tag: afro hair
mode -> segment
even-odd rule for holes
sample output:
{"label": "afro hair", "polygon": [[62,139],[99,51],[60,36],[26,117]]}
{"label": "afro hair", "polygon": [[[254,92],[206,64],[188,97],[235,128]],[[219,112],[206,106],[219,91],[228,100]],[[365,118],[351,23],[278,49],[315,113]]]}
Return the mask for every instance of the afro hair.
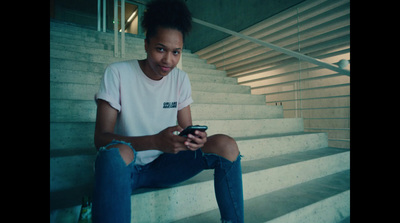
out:
{"label": "afro hair", "polygon": [[142,22],[141,21],[142,26],[146,31],[146,41],[147,41],[156,34],[158,27],[169,28],[175,29],[181,32],[184,40],[186,34],[191,30],[192,26],[192,19],[191,14],[186,5],[183,1],[179,0],[155,0],[150,2],[146,5],[147,9],[144,14]]}

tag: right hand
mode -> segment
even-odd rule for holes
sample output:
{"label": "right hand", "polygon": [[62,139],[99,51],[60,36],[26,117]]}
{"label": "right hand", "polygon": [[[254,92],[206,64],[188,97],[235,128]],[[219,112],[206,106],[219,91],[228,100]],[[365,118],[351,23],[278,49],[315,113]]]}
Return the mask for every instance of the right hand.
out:
{"label": "right hand", "polygon": [[155,135],[156,145],[159,150],[166,153],[171,153],[176,154],[181,151],[188,150],[186,145],[183,143],[188,140],[187,139],[187,138],[173,134],[173,132],[178,131],[180,132],[184,130],[178,125],[176,126],[168,127],[157,134]]}

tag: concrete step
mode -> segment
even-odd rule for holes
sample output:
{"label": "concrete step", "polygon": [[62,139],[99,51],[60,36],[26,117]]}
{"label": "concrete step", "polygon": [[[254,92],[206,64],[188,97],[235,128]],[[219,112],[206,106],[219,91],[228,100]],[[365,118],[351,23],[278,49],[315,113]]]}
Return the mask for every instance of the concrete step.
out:
{"label": "concrete step", "polygon": [[[325,133],[290,133],[292,134],[267,135],[262,138],[257,138],[237,139],[237,141],[242,157],[243,155],[242,161],[248,161],[279,156],[287,154],[318,149],[327,146],[326,139],[327,137]],[[51,167],[55,169],[51,171],[52,186],[51,191],[63,190],[81,185],[82,186],[91,182],[92,166],[89,164],[94,162],[96,151],[94,146],[88,147],[85,149],[77,147],[75,148],[55,148],[51,146],[50,155],[52,160]],[[312,140],[316,142],[311,144],[307,143]],[[74,181],[79,180],[78,184]]]}
{"label": "concrete step", "polygon": [[[58,82],[50,82],[50,98],[55,99],[63,99],[86,100],[92,100],[99,89],[100,84],[82,84],[78,83]],[[236,94],[244,94],[244,95],[232,101],[240,101],[240,99],[245,100],[254,97],[251,96],[249,87],[235,84],[229,84],[212,82],[194,81],[191,82],[193,96],[198,93],[195,92],[221,93],[225,93],[220,95],[222,97],[229,98],[231,93]],[[91,81],[96,80],[96,82],[101,82],[101,78],[92,73],[92,75],[85,76],[85,75],[80,76],[80,79],[83,79],[88,82]],[[265,105],[265,97],[260,95],[255,97],[258,101]],[[195,97],[201,101],[213,101],[212,99],[208,100],[205,98],[199,98],[203,95],[207,94],[205,93]],[[223,99],[214,98],[214,101],[223,101]],[[201,80],[207,80],[206,76],[203,78],[194,78]],[[69,77],[64,77],[61,79],[66,79]],[[243,101],[243,104],[246,104],[246,101]],[[51,78],[56,79],[57,77]]]}
{"label": "concrete step", "polygon": [[[244,119],[258,119],[279,118],[283,118],[283,110],[282,106],[252,105],[238,105],[222,104],[224,105],[216,104],[191,104],[192,118],[194,120],[221,120]],[[94,101],[82,100],[68,100],[50,99],[50,122],[95,122],[96,116],[96,106]]]}
{"label": "concrete step", "polygon": [[226,74],[226,71],[211,69],[198,68],[190,67],[183,67],[183,70],[189,74],[198,74],[211,75],[215,75],[224,77],[228,76]]}
{"label": "concrete step", "polygon": [[[101,55],[105,56],[114,57],[114,43],[103,43],[89,42],[81,40],[73,40],[66,38],[61,38],[61,37],[56,40],[50,39],[50,48],[54,50],[52,56],[57,58],[61,58],[65,57],[65,53],[59,52],[60,51],[66,51],[76,53],[75,57],[79,57],[79,54],[84,54]],[[214,69],[215,65],[207,64],[206,60],[197,57],[191,54],[184,51],[182,54],[182,59],[184,66],[193,67],[201,67],[205,68]],[[126,47],[125,58],[135,58],[139,56],[141,59],[145,53],[144,44],[142,43],[137,45]],[[71,57],[74,55],[66,55],[67,57]]]}
{"label": "concrete step", "polygon": [[[65,82],[66,83],[89,84],[93,84],[99,86],[102,78],[104,74],[104,71],[100,72],[93,72],[76,70],[64,69],[50,68],[50,81],[55,82],[61,83]],[[188,73],[191,82],[201,82],[227,84],[232,84],[237,85],[237,80],[236,78],[217,76],[206,75],[202,74],[198,74]]]}
{"label": "concrete step", "polygon": [[[331,148],[315,150],[271,158],[242,162],[244,197],[245,200],[253,198],[315,179],[323,177],[349,169],[349,152]],[[168,222],[203,213],[217,208],[217,204],[215,200],[213,181],[213,170],[209,171],[204,171],[197,176],[187,181],[172,188],[154,190],[144,189],[134,192],[135,193],[132,197],[132,221],[137,222]],[[216,217],[215,222],[219,221],[220,217]],[[142,212],[145,208],[146,212]]]}
{"label": "concrete step", "polygon": [[[331,148],[318,149],[281,155],[277,156],[254,160],[242,161],[244,196],[245,199],[250,199],[264,194],[331,174],[349,169],[349,150]],[[132,199],[133,203],[142,203],[141,210],[145,210],[153,213],[158,208],[162,210],[169,208],[175,209],[182,205],[187,205],[190,210],[194,205],[203,203],[202,210],[196,210],[200,213],[217,208],[213,191],[213,171],[203,171],[202,173],[191,179],[172,188],[168,188],[159,190],[143,189],[136,191]],[[71,193],[76,188],[86,188],[86,192],[91,189],[88,185],[93,183],[93,163],[96,155],[81,155],[77,156],[50,157],[50,192],[53,193],[52,199],[65,201],[62,205],[70,206],[75,205],[80,203],[81,197],[72,197]],[[160,203],[156,204],[151,204],[154,200],[154,196],[159,197],[158,201],[165,200],[161,197],[176,194],[169,203],[167,198],[168,205]],[[204,203],[204,199],[209,200],[209,202]],[[167,212],[163,213],[157,212],[163,216]],[[188,192],[189,191],[197,191],[197,193]],[[194,213],[185,217],[196,215]],[[140,219],[139,214],[135,215]],[[142,211],[142,217],[145,217]],[[186,214],[190,214],[189,210]],[[177,212],[169,212],[175,214]]]}
{"label": "concrete step", "polygon": [[191,82],[192,90],[193,91],[213,92],[226,93],[234,93],[247,94],[251,94],[251,88],[248,86],[241,85],[223,84],[217,83],[203,82],[199,82],[195,81],[197,82]]}
{"label": "concrete step", "polygon": [[[80,29],[68,29],[62,28],[64,29],[50,29],[50,37],[52,41],[56,41],[60,42],[58,38],[67,38],[71,40],[102,43],[114,44],[114,34],[111,32],[98,32],[94,30]],[[144,38],[138,37],[137,35],[127,34],[125,36],[125,44],[130,47],[133,46],[143,44]],[[121,33],[119,33],[118,36],[121,37]],[[120,38],[119,41],[120,43]]]}
{"label": "concrete step", "polygon": [[[60,29],[50,29],[50,39],[51,43],[66,44],[73,45],[86,46],[90,48],[96,46],[95,44],[101,44],[96,47],[102,49],[103,44],[108,49],[113,51],[114,47],[114,34],[111,32],[98,32],[93,30],[77,29],[62,28]],[[138,51],[136,50],[144,51],[144,37],[140,37],[136,35],[130,34],[125,34],[125,49],[128,56],[130,52]],[[183,49],[183,55],[193,58],[198,58],[198,56],[191,53],[191,51],[187,49]],[[121,37],[121,33],[118,34],[119,38]],[[121,45],[120,39],[118,44]]]}
{"label": "concrete step", "polygon": [[234,93],[213,92],[193,91],[192,92],[192,97],[194,101],[194,104],[202,104],[206,103],[213,104],[225,104],[238,105],[242,104],[242,105],[246,104],[251,105],[265,105],[265,96],[261,95],[242,94]]}
{"label": "concrete step", "polygon": [[[106,63],[96,62],[79,61],[75,60],[50,57],[50,69],[58,69],[67,70],[80,71],[95,72],[99,72],[103,73],[105,69],[111,62],[122,61],[128,60],[128,58],[119,58],[113,59]],[[191,67],[187,67],[183,66],[183,70],[188,73],[189,76],[194,75],[199,75],[216,76],[222,78],[227,78],[225,71],[210,69]],[[144,59],[145,56],[138,58],[129,58],[130,59]]]}
{"label": "concrete step", "polygon": [[67,153],[68,154],[80,154],[85,153],[85,151],[91,152],[92,154],[95,153],[94,136],[95,122],[60,122],[56,123],[50,122],[50,149],[51,153],[55,152],[63,155]]}
{"label": "concrete step", "polygon": [[104,71],[108,64],[104,63],[91,62],[87,62],[72,60],[63,59],[50,57],[50,69],[57,69],[75,71],[93,72],[98,73],[104,73]]}
{"label": "concrete step", "polygon": [[[115,58],[113,50],[114,46],[109,44],[89,44],[93,47],[88,47],[86,42],[82,41],[82,42],[71,43],[67,39],[61,43],[53,42],[50,43],[50,55],[51,57],[83,61],[97,62],[104,63],[109,63],[113,60],[118,60],[121,58]],[[184,67],[200,68],[209,69],[215,69],[215,66],[211,64],[207,64],[205,60],[188,56],[188,54],[184,52],[183,57],[183,63],[182,61]],[[143,44],[128,48],[126,52],[125,58],[144,58],[146,53],[145,52]]]}
{"label": "concrete step", "polygon": [[[272,192],[252,199],[246,200],[244,203],[245,222],[293,223],[324,222],[340,222],[350,216],[350,170],[340,172],[316,179],[300,184]],[[202,222],[219,223],[220,214],[218,208],[214,210],[173,222],[176,223],[198,223]]]}
{"label": "concrete step", "polygon": [[[262,151],[265,146],[279,144],[286,150],[290,150],[289,147],[295,145],[293,149],[311,147],[317,144],[321,147],[325,147],[323,140],[326,140],[326,136],[321,138],[318,133],[301,133],[303,130],[303,120],[299,118],[286,119],[268,119],[246,120],[229,120],[229,122],[221,120],[197,120],[193,124],[206,124],[209,128],[207,131],[208,135],[213,135],[219,133],[223,133],[231,136],[240,141],[240,148],[256,149],[261,152],[267,154],[272,154],[276,153],[274,150]],[[59,151],[64,150],[81,150],[83,154],[85,149],[90,149],[94,148],[93,140],[94,134],[94,122],[50,122],[50,149]]]}
{"label": "concrete step", "polygon": [[[87,188],[83,191],[87,192],[93,182],[93,165],[95,158],[96,150],[94,149],[93,140],[90,142],[92,146],[84,148],[80,147],[72,148],[63,148],[64,145],[70,146],[70,144],[61,144],[69,140],[75,140],[65,134],[58,136],[61,140],[56,142],[51,141],[50,160],[50,187],[51,192],[57,193],[61,191],[65,191],[65,193],[70,193],[83,188]],[[292,134],[279,134],[266,136],[257,138],[236,139],[241,152],[243,162],[267,158],[271,158],[289,154],[320,149],[327,145],[327,137],[325,133],[296,133]],[[84,136],[78,131],[73,132],[81,138],[85,140],[92,137]],[[310,145],[309,141],[316,141]],[[79,201],[78,197],[75,197],[75,201]],[[50,137],[54,140],[57,137]]]}
{"label": "concrete step", "polygon": [[246,119],[262,119],[279,118],[283,118],[283,106],[250,105],[229,105],[207,104],[191,104],[192,117],[193,121],[202,120],[223,120]]}
{"label": "concrete step", "polygon": [[204,125],[208,125],[207,135],[221,134],[227,134],[232,137],[240,139],[247,140],[247,137],[256,137],[275,134],[282,134],[300,132],[304,132],[303,119],[301,118],[277,118],[275,119],[245,119],[229,120],[229,123],[225,120],[211,120],[207,119],[201,120],[197,120],[192,124]]}
{"label": "concrete step", "polygon": [[[58,37],[55,37],[51,35],[50,38],[50,48],[55,49],[63,50],[64,49],[71,51],[73,51],[85,53],[95,53],[101,51],[109,51],[113,53],[114,48],[114,44],[112,43],[100,43],[92,41],[85,41],[81,39],[73,39],[62,36]],[[108,52],[106,55],[109,54]]]}
{"label": "concrete step", "polygon": [[311,134],[303,132],[299,132],[297,133],[291,133],[273,134],[256,137],[245,137],[247,138],[239,137],[235,138],[240,149],[244,161],[277,156],[294,152],[305,151],[326,147],[328,146],[327,133],[317,133]]}
{"label": "concrete step", "polygon": [[[192,81],[192,97],[195,103],[226,104],[252,104],[265,105],[265,96],[246,94],[248,90],[247,87],[243,87],[239,85],[222,84],[218,83],[208,82]],[[50,99],[55,99],[88,100],[92,101],[99,88],[99,84],[85,84],[62,82],[50,82]],[[87,76],[83,75],[79,77],[87,82],[95,80],[99,81],[95,74]],[[61,79],[68,79],[65,76]],[[56,79],[57,77],[51,78]]]}
{"label": "concrete step", "polygon": [[[54,49],[50,48],[50,57],[62,59],[75,60],[73,61],[92,62],[109,64],[114,62],[126,60],[126,58],[122,58],[114,57],[111,55],[107,55],[90,53],[82,53],[64,50]],[[131,58],[136,59],[142,59],[146,58],[146,55],[144,51],[142,52],[135,52],[135,54],[132,54]],[[110,52],[107,52],[107,54],[110,54]]]}

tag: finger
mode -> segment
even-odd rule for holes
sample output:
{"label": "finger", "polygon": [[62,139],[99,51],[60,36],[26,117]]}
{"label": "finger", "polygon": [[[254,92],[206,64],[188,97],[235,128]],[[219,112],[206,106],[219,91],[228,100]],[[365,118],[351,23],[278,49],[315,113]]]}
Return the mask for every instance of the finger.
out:
{"label": "finger", "polygon": [[173,136],[175,141],[182,144],[183,148],[185,146],[183,145],[188,139],[188,138],[177,135],[175,135]]}
{"label": "finger", "polygon": [[207,137],[207,133],[205,131],[201,131],[197,130],[196,129],[195,134],[201,138],[206,138]]}
{"label": "finger", "polygon": [[185,143],[185,145],[193,148],[196,149],[203,147],[205,143],[205,140],[197,137],[195,137],[191,139],[189,137],[188,139]]}
{"label": "finger", "polygon": [[176,131],[180,131],[179,132],[183,131],[183,128],[182,128],[178,125],[174,126],[173,126],[168,129],[172,132]]}
{"label": "finger", "polygon": [[196,136],[189,134],[188,136],[188,140],[189,139],[195,143],[198,144],[203,144],[206,142],[204,142],[206,138],[207,137],[203,137],[196,135]]}
{"label": "finger", "polygon": [[197,144],[189,142],[185,142],[185,144],[187,148],[188,149],[192,151],[196,151],[198,149],[202,147],[202,146],[201,144]]}

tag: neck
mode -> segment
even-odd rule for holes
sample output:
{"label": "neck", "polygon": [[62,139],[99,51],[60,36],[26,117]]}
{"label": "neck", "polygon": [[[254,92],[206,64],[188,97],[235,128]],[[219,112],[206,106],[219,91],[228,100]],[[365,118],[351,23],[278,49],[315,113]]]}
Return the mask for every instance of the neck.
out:
{"label": "neck", "polygon": [[159,77],[158,75],[154,74],[154,73],[148,63],[147,59],[143,59],[145,60],[139,60],[139,65],[144,74],[149,78],[153,80],[155,80],[157,81],[162,79],[164,77]]}

